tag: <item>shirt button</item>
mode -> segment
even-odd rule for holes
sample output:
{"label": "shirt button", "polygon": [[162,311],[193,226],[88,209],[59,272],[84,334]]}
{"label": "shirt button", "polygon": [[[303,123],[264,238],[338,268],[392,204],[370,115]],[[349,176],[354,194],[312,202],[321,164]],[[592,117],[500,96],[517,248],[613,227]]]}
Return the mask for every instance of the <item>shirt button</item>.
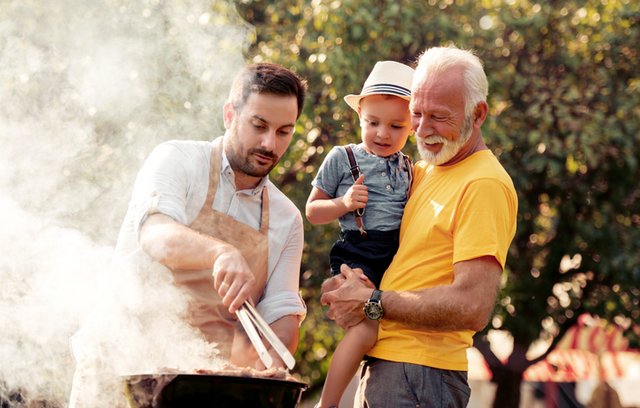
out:
{"label": "shirt button", "polygon": [[379,174],[384,177],[385,175],[386,177],[386,172],[384,171],[383,171]]}
{"label": "shirt button", "polygon": [[390,185],[386,185],[385,188],[387,190],[391,190],[391,186]]}
{"label": "shirt button", "polygon": [[381,159],[380,162],[382,164],[384,164],[384,159]]}

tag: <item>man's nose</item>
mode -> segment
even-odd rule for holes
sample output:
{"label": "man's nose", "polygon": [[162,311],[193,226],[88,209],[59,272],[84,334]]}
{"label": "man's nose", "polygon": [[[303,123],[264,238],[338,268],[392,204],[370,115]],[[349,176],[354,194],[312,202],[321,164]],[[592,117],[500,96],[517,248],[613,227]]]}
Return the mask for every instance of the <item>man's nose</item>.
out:
{"label": "man's nose", "polygon": [[416,136],[422,138],[430,136],[433,134],[433,129],[428,118],[424,117],[419,117],[421,118],[414,119],[413,126],[414,131]]}
{"label": "man's nose", "polygon": [[264,149],[271,152],[275,151],[276,141],[276,130],[274,129],[270,129],[269,131],[265,132],[264,137],[263,135],[262,140],[261,147]]}

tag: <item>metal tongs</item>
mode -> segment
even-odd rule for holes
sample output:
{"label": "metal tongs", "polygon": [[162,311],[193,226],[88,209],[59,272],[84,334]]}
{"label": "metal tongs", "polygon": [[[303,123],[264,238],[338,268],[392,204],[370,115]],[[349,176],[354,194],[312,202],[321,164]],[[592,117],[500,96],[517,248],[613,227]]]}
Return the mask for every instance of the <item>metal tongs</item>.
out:
{"label": "metal tongs", "polygon": [[257,311],[254,306],[247,301],[235,312],[238,318],[253,345],[256,349],[261,360],[267,369],[273,365],[273,360],[261,338],[264,337],[277,353],[289,369],[293,368],[295,364],[295,360],[293,356],[275,333]]}

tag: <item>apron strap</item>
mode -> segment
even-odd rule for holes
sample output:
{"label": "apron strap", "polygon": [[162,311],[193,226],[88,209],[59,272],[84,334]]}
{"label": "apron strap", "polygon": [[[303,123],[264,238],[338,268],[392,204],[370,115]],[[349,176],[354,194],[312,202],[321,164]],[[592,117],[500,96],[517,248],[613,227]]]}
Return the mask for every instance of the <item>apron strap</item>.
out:
{"label": "apron strap", "polygon": [[264,185],[262,192],[262,200],[261,207],[262,205],[261,216],[260,233],[264,234],[268,234],[269,226],[269,197],[268,192],[267,185]]}
{"label": "apron strap", "polygon": [[220,164],[218,166],[212,158],[217,157],[222,158],[223,135],[213,141],[212,153],[210,157],[209,188],[208,188],[206,200],[203,208],[208,209],[213,208],[213,204],[218,185],[220,174],[221,172],[222,160],[219,160]]}

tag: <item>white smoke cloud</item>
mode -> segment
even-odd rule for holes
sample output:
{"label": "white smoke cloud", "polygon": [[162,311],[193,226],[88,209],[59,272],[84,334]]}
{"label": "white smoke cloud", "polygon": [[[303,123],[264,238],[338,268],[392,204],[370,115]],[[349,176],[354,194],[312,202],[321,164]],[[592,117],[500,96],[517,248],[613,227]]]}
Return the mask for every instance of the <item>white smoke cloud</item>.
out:
{"label": "white smoke cloud", "polygon": [[[95,1],[69,0],[46,2],[25,0],[0,2],[0,126],[0,300],[0,400],[18,408],[22,404],[14,393],[19,391],[25,396],[65,407],[74,367],[69,338],[87,321],[98,332],[108,333],[110,324],[124,326],[131,323],[126,317],[112,314],[109,322],[91,321],[97,310],[119,310],[109,303],[115,298],[133,303],[143,290],[153,299],[176,295],[159,288],[120,287],[110,259],[135,175],[144,158],[157,143],[171,138],[208,140],[222,133],[221,109],[232,77],[244,63],[243,52],[251,28],[242,22],[227,2],[198,0],[173,1],[145,0],[133,2],[122,0]],[[167,330],[161,317],[150,322],[162,333],[155,341],[171,344],[189,345],[191,332],[178,324]],[[196,338],[188,358],[156,356],[172,363],[196,364],[197,358],[211,352]]]}
{"label": "white smoke cloud", "polygon": [[74,364],[71,358],[69,338],[76,330],[83,308],[91,304],[91,300],[97,297],[98,291],[93,282],[100,270],[109,264],[110,248],[97,246],[81,232],[52,225],[49,221],[32,215],[19,208],[14,201],[2,198],[0,202],[0,222],[3,227],[0,244],[3,249],[3,259],[0,271],[2,284],[2,296],[0,302],[0,325],[2,332],[0,343],[0,373],[7,389],[15,390],[23,389],[46,398],[65,395],[67,382],[73,373]]}

